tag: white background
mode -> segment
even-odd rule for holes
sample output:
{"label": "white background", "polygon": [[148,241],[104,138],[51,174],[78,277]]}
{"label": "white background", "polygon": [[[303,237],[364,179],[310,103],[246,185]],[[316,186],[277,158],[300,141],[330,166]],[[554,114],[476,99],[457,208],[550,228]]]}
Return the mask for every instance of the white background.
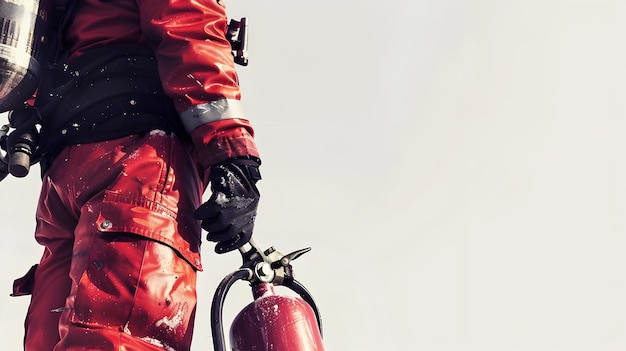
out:
{"label": "white background", "polygon": [[[261,247],[275,246],[284,253],[310,245],[314,249],[294,263],[297,277],[313,294],[324,316],[326,349],[331,350],[551,351],[626,350],[626,216],[626,98],[626,2],[605,0],[486,0],[292,1],[231,0],[228,4],[231,17],[248,16],[250,23],[250,66],[239,69],[245,105],[256,128],[258,145],[262,153],[264,179],[259,185],[262,195],[255,238]],[[4,350],[19,350],[28,298],[8,298],[12,282],[38,260],[41,251],[32,238],[39,180],[37,166],[26,179],[8,178],[1,183],[0,220],[4,227],[0,236],[0,330]],[[200,274],[198,315],[194,350],[212,350],[209,323],[210,300],[220,279],[240,265],[238,255],[215,255],[209,243],[204,246],[205,272]],[[245,282],[232,288],[224,311],[227,322],[252,299]]]}

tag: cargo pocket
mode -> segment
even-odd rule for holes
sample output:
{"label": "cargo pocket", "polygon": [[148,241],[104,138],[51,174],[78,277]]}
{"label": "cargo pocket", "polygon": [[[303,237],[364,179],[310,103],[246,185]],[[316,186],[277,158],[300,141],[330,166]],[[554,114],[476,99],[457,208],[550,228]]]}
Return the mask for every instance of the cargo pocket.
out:
{"label": "cargo pocket", "polygon": [[153,345],[163,345],[163,349],[188,349],[187,345],[191,340],[196,300],[195,286],[196,282],[196,270],[171,247],[160,242],[132,233],[109,232],[111,233],[97,233],[90,244],[89,252],[83,264],[85,268],[78,283],[70,319],[73,324],[84,326],[97,330],[115,331],[116,338],[122,335],[142,340]]}
{"label": "cargo pocket", "polygon": [[133,234],[118,233],[109,235],[96,235],[90,243],[89,251],[79,264],[83,268],[76,289],[71,320],[75,323],[92,326],[103,327],[118,327],[123,326],[131,311],[137,288],[146,246],[149,240]]}
{"label": "cargo pocket", "polygon": [[103,201],[91,206],[92,213],[97,213],[95,224],[98,231],[104,234],[109,233],[133,233],[157,241],[170,247],[194,268],[201,271],[200,248],[201,241],[199,223],[195,220],[186,220],[178,221],[183,217],[159,203],[142,197],[138,198],[106,190]]}
{"label": "cargo pocket", "polygon": [[161,345],[166,350],[187,350],[191,341],[196,302],[196,270],[178,255],[170,247],[154,241],[149,241],[147,246],[140,277],[140,281],[136,291],[135,302],[124,329],[124,332],[156,345]]}
{"label": "cargo pocket", "polygon": [[[175,257],[190,270],[195,271],[200,264],[199,253],[191,252],[196,242],[179,235],[175,213],[159,203],[143,197],[138,197],[106,190],[102,198],[85,205],[76,229],[77,241],[74,253],[81,255],[73,257],[73,279],[77,282],[71,316],[71,322],[96,327],[119,328],[119,331],[124,331],[131,315],[135,314],[137,299],[147,299],[136,294],[144,289],[146,282],[142,277],[147,269],[161,270],[159,266],[161,260],[154,256],[155,252],[164,253],[146,248],[157,245]],[[76,250],[77,245],[84,246],[84,251]],[[145,264],[152,261],[151,265]]]}

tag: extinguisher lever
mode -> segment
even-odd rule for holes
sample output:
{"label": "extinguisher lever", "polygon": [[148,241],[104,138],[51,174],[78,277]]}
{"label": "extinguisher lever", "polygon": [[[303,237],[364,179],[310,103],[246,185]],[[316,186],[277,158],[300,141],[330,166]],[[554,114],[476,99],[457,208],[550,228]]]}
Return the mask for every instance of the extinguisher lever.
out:
{"label": "extinguisher lever", "polygon": [[258,247],[252,239],[251,239],[239,248],[239,250],[242,256],[243,261],[242,268],[250,268],[254,266],[257,262],[261,262],[265,260],[262,255],[262,251]]}
{"label": "extinguisher lever", "polygon": [[311,250],[310,247],[294,251],[286,255],[282,254],[273,247],[271,247],[264,251],[260,250],[252,239],[248,243],[243,245],[239,250],[242,255],[243,263],[241,268],[251,269],[253,273],[249,279],[251,283],[260,282],[272,283],[275,285],[282,285],[285,279],[293,278],[293,271],[291,262]]}
{"label": "extinguisher lever", "polygon": [[[288,266],[291,262],[292,261],[298,258],[304,254],[312,250],[311,249],[310,247],[308,248],[301,249],[290,253],[282,257],[278,262],[278,264],[279,262],[281,266]],[[272,264],[275,265],[277,262],[273,262]]]}

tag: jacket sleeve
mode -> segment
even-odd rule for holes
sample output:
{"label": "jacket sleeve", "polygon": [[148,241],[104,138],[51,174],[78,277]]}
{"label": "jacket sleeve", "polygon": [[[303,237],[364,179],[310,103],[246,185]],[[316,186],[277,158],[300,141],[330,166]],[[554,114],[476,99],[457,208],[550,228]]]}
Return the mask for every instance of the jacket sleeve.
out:
{"label": "jacket sleeve", "polygon": [[206,168],[229,158],[241,156],[259,156],[253,139],[254,131],[241,106],[241,94],[230,45],[226,38],[227,18],[222,0],[138,0],[142,30],[146,40],[152,45],[156,53],[162,83],[166,93],[172,98],[183,122],[194,143],[194,157],[199,164]]}

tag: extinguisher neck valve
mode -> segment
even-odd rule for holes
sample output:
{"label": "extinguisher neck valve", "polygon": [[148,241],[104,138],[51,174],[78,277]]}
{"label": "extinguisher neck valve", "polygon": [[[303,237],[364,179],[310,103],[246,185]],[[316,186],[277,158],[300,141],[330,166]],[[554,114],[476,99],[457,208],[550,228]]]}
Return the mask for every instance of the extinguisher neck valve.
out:
{"label": "extinguisher neck valve", "polygon": [[260,262],[256,265],[255,274],[256,278],[260,281],[266,283],[272,282],[275,278],[276,274],[274,270],[269,263],[265,262]]}
{"label": "extinguisher neck valve", "polygon": [[264,251],[260,250],[254,242],[251,240],[239,249],[242,256],[243,262],[242,268],[248,268],[254,272],[248,280],[254,283],[271,283],[275,285],[282,285],[285,280],[293,279],[293,271],[291,262],[312,249],[310,248],[300,249],[285,255],[278,251],[273,246]]}

